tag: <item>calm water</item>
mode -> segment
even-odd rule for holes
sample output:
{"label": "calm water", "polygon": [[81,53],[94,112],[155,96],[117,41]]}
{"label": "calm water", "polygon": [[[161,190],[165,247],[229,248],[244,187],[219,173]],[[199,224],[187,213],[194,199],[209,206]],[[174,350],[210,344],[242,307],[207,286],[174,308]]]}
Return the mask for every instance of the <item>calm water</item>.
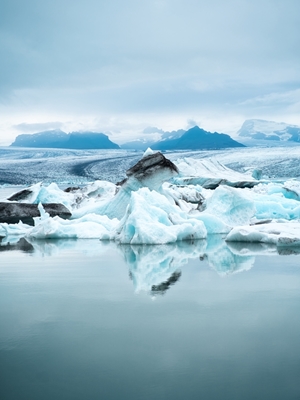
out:
{"label": "calm water", "polygon": [[69,399],[181,399],[300,399],[300,256],[283,251],[280,256],[276,249],[261,246],[229,247],[219,238],[212,238],[208,241],[170,246],[121,247],[96,241],[63,241],[2,243],[0,249],[0,400]]}

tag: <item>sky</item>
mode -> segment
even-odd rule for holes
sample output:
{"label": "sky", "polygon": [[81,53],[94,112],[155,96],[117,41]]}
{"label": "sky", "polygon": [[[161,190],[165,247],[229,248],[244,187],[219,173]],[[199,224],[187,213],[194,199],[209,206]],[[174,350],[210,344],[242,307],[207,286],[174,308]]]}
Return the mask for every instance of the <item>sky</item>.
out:
{"label": "sky", "polygon": [[50,129],[61,129],[66,132],[87,130],[105,133],[118,144],[148,135],[149,140],[157,134],[148,126],[164,130],[186,129],[196,124],[207,130],[227,133],[233,136],[246,119],[257,118],[300,125],[300,0],[294,0],[104,0],[0,0],[0,145],[9,145],[19,133],[33,133]]}

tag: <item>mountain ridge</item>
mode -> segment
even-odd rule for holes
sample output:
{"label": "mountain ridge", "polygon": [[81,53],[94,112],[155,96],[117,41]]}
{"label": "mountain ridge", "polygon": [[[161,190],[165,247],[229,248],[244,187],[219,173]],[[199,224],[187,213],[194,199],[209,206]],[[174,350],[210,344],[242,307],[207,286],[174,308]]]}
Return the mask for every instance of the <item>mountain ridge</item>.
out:
{"label": "mountain ridge", "polygon": [[178,138],[161,140],[153,144],[152,147],[153,150],[186,150],[217,149],[233,147],[246,147],[244,145],[231,138],[229,135],[215,132],[213,133],[207,131],[197,126],[195,126],[186,131],[183,135]]}
{"label": "mountain ridge", "polygon": [[15,140],[10,146],[21,147],[48,148],[82,149],[120,149],[119,145],[111,141],[108,136],[102,133],[92,132],[87,131],[83,132],[74,132],[66,133],[60,130],[50,130],[31,134],[22,134],[17,136]]}
{"label": "mountain ridge", "polygon": [[241,127],[237,132],[238,138],[249,140],[249,141],[254,140],[264,140],[268,141],[295,142],[300,143],[300,127],[295,125],[289,124],[282,122],[269,121],[260,119],[249,119],[244,121],[243,125]]}

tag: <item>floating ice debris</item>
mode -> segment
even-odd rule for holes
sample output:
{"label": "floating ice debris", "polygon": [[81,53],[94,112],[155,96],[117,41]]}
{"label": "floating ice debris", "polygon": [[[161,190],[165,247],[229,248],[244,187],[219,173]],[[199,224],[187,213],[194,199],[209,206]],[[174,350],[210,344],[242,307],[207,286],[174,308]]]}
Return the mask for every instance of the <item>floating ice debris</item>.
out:
{"label": "floating ice debris", "polygon": [[[51,238],[94,238],[128,244],[166,244],[192,239],[202,239],[211,234],[221,233],[227,236],[227,241],[240,241],[272,243],[278,246],[300,246],[300,182],[289,180],[285,183],[256,180],[248,174],[243,174],[233,171],[214,160],[204,160],[182,159],[172,162],[159,152],[155,153],[148,149],[141,160],[127,171],[127,179],[117,185],[104,181],[95,181],[85,186],[61,190],[55,183],[45,186],[39,183],[17,193],[1,204],[8,211],[12,206],[15,212],[8,215],[1,212],[0,237],[14,236],[40,239]],[[16,224],[6,222],[27,221],[23,215],[25,209],[34,210],[29,215],[34,222],[34,227],[22,223]],[[54,214],[51,210],[51,201],[60,207]],[[73,214],[68,221],[60,217],[68,217]],[[16,216],[15,221],[9,218]]]}
{"label": "floating ice debris", "polygon": [[238,226],[233,228],[226,238],[226,241],[231,242],[256,242],[273,244],[284,247],[287,246],[300,246],[300,222],[293,222],[295,221],[287,222],[279,221],[275,221],[270,223],[264,224],[260,224],[248,226]]}

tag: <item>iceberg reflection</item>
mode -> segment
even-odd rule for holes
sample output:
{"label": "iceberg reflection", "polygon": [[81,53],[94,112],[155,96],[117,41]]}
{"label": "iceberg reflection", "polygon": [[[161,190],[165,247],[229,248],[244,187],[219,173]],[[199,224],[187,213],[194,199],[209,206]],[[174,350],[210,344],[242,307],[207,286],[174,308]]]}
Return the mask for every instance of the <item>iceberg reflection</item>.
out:
{"label": "iceberg reflection", "polygon": [[284,246],[279,247],[274,244],[264,243],[237,242],[227,242],[228,246],[233,253],[241,255],[249,255],[251,254],[256,256],[259,255],[287,255],[300,254],[300,247],[298,246],[291,247],[289,246],[284,247]]}
{"label": "iceberg reflection", "polygon": [[0,236],[0,252],[5,251],[11,251],[18,250],[23,252],[32,253],[36,250],[35,249],[25,238],[14,237],[13,240],[7,241],[6,238],[1,238]]}
{"label": "iceberg reflection", "polygon": [[206,258],[211,268],[215,270],[218,274],[222,276],[243,271],[247,271],[253,267],[255,260],[255,256],[246,254],[237,254],[231,250],[229,246],[220,235],[209,235],[206,242],[207,244],[205,251]]}
{"label": "iceberg reflection", "polygon": [[116,245],[112,242],[100,241],[97,239],[88,239],[84,240],[74,239],[49,239],[39,240],[32,238],[22,238],[14,236],[10,236],[3,238],[0,237],[0,251],[17,250],[27,253],[28,252],[35,256],[50,257],[66,251],[74,251],[85,254],[88,256],[92,256],[101,255],[109,249],[116,251]]}
{"label": "iceberg reflection", "polygon": [[177,282],[181,274],[180,268],[188,263],[189,259],[200,257],[199,254],[203,254],[205,247],[205,240],[200,240],[192,243],[188,242],[183,242],[165,245],[119,245],[118,248],[121,252],[129,268],[131,278],[136,292],[145,291],[155,294],[159,293],[164,294],[170,286]]}
{"label": "iceberg reflection", "polygon": [[128,265],[135,292],[146,291],[152,294],[165,294],[167,290],[179,280],[182,267],[187,264],[190,259],[197,259],[208,262],[209,266],[222,276],[238,272],[249,270],[254,264],[255,260],[255,256],[234,254],[221,235],[210,235],[207,240],[199,240],[191,242],[184,241],[162,246],[154,245],[119,245],[118,248],[123,254],[125,261]]}

